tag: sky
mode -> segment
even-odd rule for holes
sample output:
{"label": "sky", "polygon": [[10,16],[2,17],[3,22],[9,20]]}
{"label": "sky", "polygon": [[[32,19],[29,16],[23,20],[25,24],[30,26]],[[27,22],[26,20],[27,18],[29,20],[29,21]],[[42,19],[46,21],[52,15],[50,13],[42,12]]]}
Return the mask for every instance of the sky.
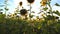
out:
{"label": "sky", "polygon": [[[29,5],[29,2],[28,4],[26,0],[8,0],[8,5],[9,11],[8,9],[7,14],[10,13],[14,13],[15,9],[19,4],[20,1],[24,2],[23,3],[23,7],[28,10],[29,8],[30,7],[26,5]],[[38,15],[36,14],[40,11],[39,7],[40,9],[40,1],[42,0],[35,0],[33,4],[31,5],[32,7],[32,11],[33,11],[37,12],[34,14]],[[60,4],[60,0],[52,0],[51,3],[52,9],[55,10],[59,10],[60,12],[60,7],[55,6],[54,4],[56,3]],[[6,0],[0,0],[0,5],[4,5],[4,1]],[[0,7],[0,8],[4,8],[2,7]]]}

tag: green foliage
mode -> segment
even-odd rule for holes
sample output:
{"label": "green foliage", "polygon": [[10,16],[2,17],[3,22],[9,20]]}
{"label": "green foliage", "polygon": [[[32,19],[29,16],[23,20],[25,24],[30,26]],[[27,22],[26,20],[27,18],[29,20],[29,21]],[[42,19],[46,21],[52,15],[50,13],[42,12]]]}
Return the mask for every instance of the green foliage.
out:
{"label": "green foliage", "polygon": [[60,16],[60,12],[57,10],[52,13],[54,13],[58,15],[59,16]]}
{"label": "green foliage", "polygon": [[0,11],[3,11],[3,9],[0,9]]}
{"label": "green foliage", "polygon": [[46,7],[42,9],[44,10],[45,11],[49,8]]}
{"label": "green foliage", "polygon": [[[49,0],[49,2],[47,2],[47,4],[50,8],[49,11],[47,12],[49,15],[46,14],[46,16],[43,16],[43,20],[39,18],[39,16],[36,16],[37,19],[36,20],[33,19],[33,20],[27,20],[27,19],[26,20],[24,19],[23,21],[22,19],[21,20],[19,16],[17,16],[18,17],[18,19],[17,18],[5,18],[6,16],[5,14],[0,14],[0,34],[60,34],[60,20],[59,20],[59,17],[57,17],[53,15],[50,15],[51,14],[55,13],[56,14],[60,16],[60,14],[59,11],[56,11],[56,12],[55,11],[54,12],[52,11],[52,7],[50,6],[50,2],[51,0]],[[27,18],[27,15],[25,16],[25,14],[27,13],[27,10],[23,9],[20,12],[21,15],[24,15],[26,18]],[[43,8],[42,10],[47,11],[48,10],[48,7]],[[32,18],[34,15],[29,14],[29,17]],[[29,3],[32,3],[33,1],[32,0],[30,1],[30,0],[28,0]],[[6,11],[8,11],[8,8],[6,6],[5,9]],[[58,5],[57,3],[55,4],[56,6],[60,6],[60,5]],[[34,11],[32,13],[36,13]],[[7,0],[5,2],[7,2]],[[1,12],[2,10],[0,10]],[[16,10],[18,12],[18,10]],[[17,14],[14,14],[17,15]],[[31,2],[32,1],[32,2]],[[44,14],[45,15],[45,14]],[[38,20],[39,19],[39,20]]]}
{"label": "green foliage", "polygon": [[7,8],[3,8],[7,11],[10,9]]}
{"label": "green foliage", "polygon": [[46,20],[39,22],[41,21],[28,21],[28,22],[25,20],[21,20],[20,18],[18,22],[18,19],[16,19],[10,18],[12,19],[8,18],[4,20],[6,20],[6,21],[2,23],[1,21],[0,24],[0,34],[54,34],[58,33],[59,34],[60,31],[58,30],[60,30],[59,25],[60,27],[60,23],[58,23],[59,21],[56,23],[55,23],[48,25],[48,22]]}
{"label": "green foliage", "polygon": [[31,18],[35,15],[30,15],[29,13],[29,17]]}
{"label": "green foliage", "polygon": [[57,2],[55,5],[58,6],[60,6]]}

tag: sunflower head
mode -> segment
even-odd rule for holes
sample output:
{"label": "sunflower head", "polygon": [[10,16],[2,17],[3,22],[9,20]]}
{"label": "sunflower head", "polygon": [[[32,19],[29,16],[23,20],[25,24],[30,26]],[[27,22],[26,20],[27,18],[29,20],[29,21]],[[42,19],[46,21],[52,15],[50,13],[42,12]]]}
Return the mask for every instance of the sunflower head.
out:
{"label": "sunflower head", "polygon": [[27,10],[25,9],[21,9],[20,12],[20,14],[24,16],[25,15],[27,14]]}
{"label": "sunflower head", "polygon": [[33,0],[27,0],[29,4],[30,3],[33,3],[35,1]]}
{"label": "sunflower head", "polygon": [[22,6],[22,2],[20,2],[19,5]]}
{"label": "sunflower head", "polygon": [[41,6],[45,6],[46,5],[48,0],[42,0],[41,2]]}
{"label": "sunflower head", "polygon": [[46,2],[41,2],[41,6],[45,6],[46,4]]}

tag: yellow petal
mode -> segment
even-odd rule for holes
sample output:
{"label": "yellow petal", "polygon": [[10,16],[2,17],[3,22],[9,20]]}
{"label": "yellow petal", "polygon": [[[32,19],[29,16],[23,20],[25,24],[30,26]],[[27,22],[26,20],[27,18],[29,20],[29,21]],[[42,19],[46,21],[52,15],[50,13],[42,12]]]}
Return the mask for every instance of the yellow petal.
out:
{"label": "yellow petal", "polygon": [[45,6],[48,0],[42,0],[41,3],[42,6]]}

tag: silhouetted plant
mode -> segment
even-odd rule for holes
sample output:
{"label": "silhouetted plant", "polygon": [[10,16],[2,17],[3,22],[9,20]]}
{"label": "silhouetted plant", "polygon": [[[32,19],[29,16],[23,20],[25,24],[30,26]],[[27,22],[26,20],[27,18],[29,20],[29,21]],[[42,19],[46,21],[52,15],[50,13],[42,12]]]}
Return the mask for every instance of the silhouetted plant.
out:
{"label": "silhouetted plant", "polygon": [[29,4],[30,3],[33,3],[35,1],[33,0],[27,0]]}
{"label": "silhouetted plant", "polygon": [[19,5],[22,6],[22,2],[20,2]]}
{"label": "silhouetted plant", "polygon": [[10,9],[7,8],[8,4],[8,0],[5,0],[4,5],[5,3],[4,7],[5,6],[4,10],[5,8],[5,14],[6,16],[6,12]]}
{"label": "silhouetted plant", "polygon": [[58,6],[60,6],[57,2],[55,5]]}
{"label": "silhouetted plant", "polygon": [[3,9],[0,9],[0,11],[3,11]]}
{"label": "silhouetted plant", "polygon": [[[60,14],[59,11],[57,11],[55,12],[55,11],[52,11],[52,9],[51,8],[53,8],[50,6],[50,3],[47,3],[47,5],[49,5],[50,9],[48,10],[48,7],[46,7],[41,10],[45,10],[41,12],[43,12],[48,10],[48,12],[47,12],[49,15],[43,16],[43,15],[45,15],[45,14],[42,15],[44,20],[40,19],[40,20],[36,20],[39,19],[39,16],[36,16],[37,19],[34,20],[26,20],[27,19],[27,14],[28,13],[26,9],[22,9],[20,10],[20,13],[22,16],[25,16],[25,20],[19,19],[20,17],[17,15],[17,13],[15,13],[13,16],[16,15],[17,18],[14,19],[14,18],[5,18],[5,14],[3,14],[2,13],[0,14],[0,34],[60,34],[60,20],[58,20],[59,18],[58,16],[60,16]],[[34,2],[33,0],[29,0],[29,2],[30,4]],[[55,15],[50,15],[50,14],[52,14],[52,13],[57,14],[58,16],[55,16]],[[45,3],[44,3],[46,0],[42,0],[45,1],[43,3],[45,7]],[[33,15],[30,15],[31,18],[33,17]],[[36,13],[34,11],[30,13]],[[31,6],[30,6],[30,11],[31,11]],[[56,19],[58,19],[56,20]],[[31,2],[32,1],[32,2]],[[21,4],[22,5],[22,4]],[[18,11],[18,10],[17,10]],[[39,13],[40,14],[40,13]],[[9,15],[8,15],[9,16]],[[18,18],[18,19],[17,18]],[[55,21],[56,20],[56,21]],[[58,21],[57,21],[58,20]]]}
{"label": "silhouetted plant", "polygon": [[21,9],[20,12],[20,14],[24,16],[26,13],[27,15],[27,10],[25,9]]}
{"label": "silhouetted plant", "polygon": [[36,0],[27,0],[28,3],[30,3],[30,13],[29,16],[31,21],[31,16],[30,18],[31,14],[31,7],[32,9],[31,4]]}
{"label": "silhouetted plant", "polygon": [[3,12],[0,12],[0,14],[3,14]]}

